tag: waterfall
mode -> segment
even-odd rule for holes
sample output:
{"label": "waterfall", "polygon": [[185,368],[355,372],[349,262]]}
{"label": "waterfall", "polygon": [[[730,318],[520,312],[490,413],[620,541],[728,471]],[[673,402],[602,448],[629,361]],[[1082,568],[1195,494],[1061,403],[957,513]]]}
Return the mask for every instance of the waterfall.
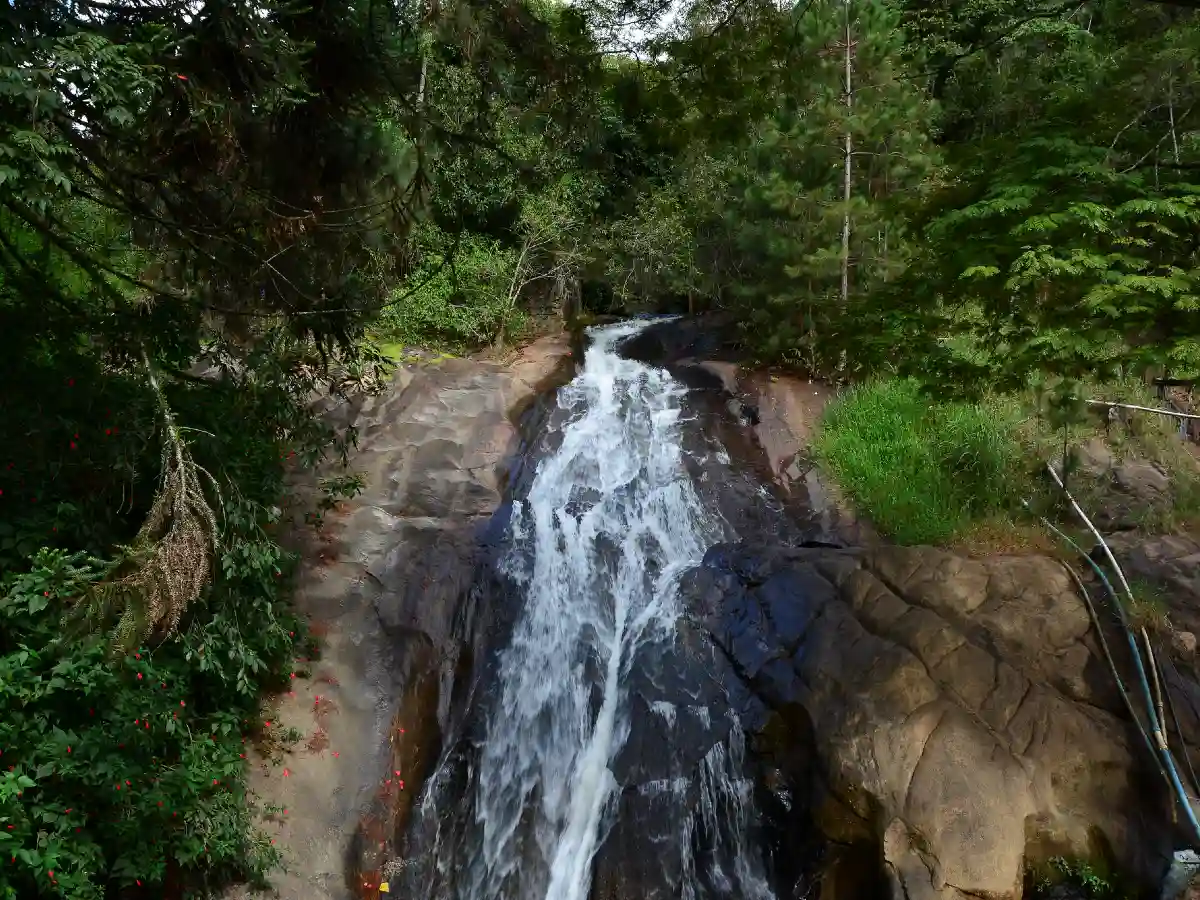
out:
{"label": "waterfall", "polygon": [[[460,804],[466,823],[455,848],[434,848],[440,889],[422,894],[462,900],[588,900],[594,859],[614,818],[620,788],[611,768],[630,731],[629,675],[643,647],[674,642],[681,613],[674,587],[682,573],[700,562],[708,545],[730,536],[728,527],[703,505],[685,468],[682,435],[685,388],[666,371],[619,357],[618,343],[646,326],[641,322],[594,328],[580,373],[557,394],[561,420],[524,496],[515,500],[507,549],[499,566],[524,597],[510,640],[498,659],[498,682],[482,714],[486,719]],[[700,798],[678,812],[682,884],[662,885],[673,897],[769,900],[760,858],[744,843],[753,808],[749,782],[741,773],[742,737],[736,722],[733,733],[687,774]],[[690,855],[699,828],[714,846],[701,862]],[[673,731],[675,715],[659,702],[656,715]],[[425,807],[446,802],[427,794]]]}

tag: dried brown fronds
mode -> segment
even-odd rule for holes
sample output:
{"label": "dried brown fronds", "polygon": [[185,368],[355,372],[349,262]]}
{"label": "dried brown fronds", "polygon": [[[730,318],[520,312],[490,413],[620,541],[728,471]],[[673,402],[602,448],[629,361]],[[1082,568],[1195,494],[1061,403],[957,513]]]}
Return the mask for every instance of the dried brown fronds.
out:
{"label": "dried brown fronds", "polygon": [[201,475],[208,477],[215,490],[217,484],[191,457],[149,361],[145,359],[149,381],[158,398],[164,422],[163,461],[159,484],[150,510],[115,577],[95,585],[84,605],[84,617],[94,631],[117,619],[111,635],[115,651],[128,650],[152,635],[166,637],[176,630],[186,609],[197,599],[210,578],[216,560],[219,531],[215,515],[205,495]]}

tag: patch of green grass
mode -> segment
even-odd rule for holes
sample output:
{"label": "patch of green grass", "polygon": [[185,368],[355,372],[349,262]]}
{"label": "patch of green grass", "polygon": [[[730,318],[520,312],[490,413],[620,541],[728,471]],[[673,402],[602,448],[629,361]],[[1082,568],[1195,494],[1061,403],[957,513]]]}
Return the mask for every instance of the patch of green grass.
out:
{"label": "patch of green grass", "polygon": [[817,456],[856,505],[882,533],[903,544],[948,543],[977,523],[992,520],[1014,507],[1022,477],[1021,446],[1014,437],[1015,409],[1011,404],[989,403],[937,402],[922,396],[915,381],[883,380],[855,386],[828,408],[814,445]]}
{"label": "patch of green grass", "polygon": [[1168,600],[1161,586],[1148,580],[1134,577],[1130,579],[1130,587],[1133,601],[1125,603],[1127,615],[1135,628],[1143,627],[1152,633],[1163,634],[1170,629]]}

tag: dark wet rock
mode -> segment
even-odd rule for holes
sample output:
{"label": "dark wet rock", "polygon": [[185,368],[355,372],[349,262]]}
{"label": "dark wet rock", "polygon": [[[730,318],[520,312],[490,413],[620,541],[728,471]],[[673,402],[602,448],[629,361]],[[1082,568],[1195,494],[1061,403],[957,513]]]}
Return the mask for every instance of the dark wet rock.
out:
{"label": "dark wet rock", "polygon": [[659,366],[669,367],[683,360],[714,360],[737,361],[740,357],[736,325],[728,315],[708,315],[666,320],[653,324],[624,342],[620,348],[622,354],[628,358]]}
{"label": "dark wet rock", "polygon": [[1185,838],[1171,823],[1168,800],[1132,733],[1093,640],[1088,613],[1062,566],[1051,559],[1029,557],[975,561],[925,547],[843,551],[811,548],[715,547],[684,580],[683,590],[711,635],[749,686],[779,717],[769,724],[763,752],[778,754],[788,782],[812,799],[815,815],[835,843],[861,846],[883,860],[896,898],[1020,897],[1025,865],[1037,854],[1088,858],[1100,841],[1120,868],[1150,882],[1162,875],[1169,853]]}
{"label": "dark wet rock", "polygon": [[[666,368],[694,391],[701,405],[708,404],[710,433],[724,445],[738,464],[734,470],[752,475],[758,485],[773,485],[781,494],[774,504],[794,515],[800,513],[808,520],[803,527],[806,536],[821,535],[826,541],[862,545],[880,542],[869,524],[857,518],[834,484],[822,475],[810,457],[807,447],[833,391],[828,385],[805,378],[743,369],[739,364],[735,325],[720,316],[701,316],[668,321],[652,326],[621,347],[623,355]],[[721,415],[711,415],[714,401]],[[739,533],[763,533],[759,531],[739,529]]]}

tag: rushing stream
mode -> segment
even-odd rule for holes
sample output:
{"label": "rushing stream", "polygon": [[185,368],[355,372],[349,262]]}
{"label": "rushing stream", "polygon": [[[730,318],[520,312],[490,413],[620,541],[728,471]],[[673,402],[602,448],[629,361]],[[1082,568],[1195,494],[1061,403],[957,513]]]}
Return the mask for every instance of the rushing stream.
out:
{"label": "rushing stream", "polygon": [[557,409],[541,437],[541,456],[522,490],[515,491],[508,531],[495,568],[518,604],[482,685],[472,693],[462,735],[447,749],[437,775],[431,779],[409,841],[404,895],[445,900],[587,900],[593,893],[598,854],[609,837],[645,859],[620,877],[636,882],[637,898],[765,900],[771,899],[761,847],[756,843],[753,783],[743,771],[744,739],[734,708],[704,679],[705,661],[680,634],[687,617],[674,590],[681,573],[699,563],[709,545],[734,537],[727,522],[706,501],[688,464],[686,388],[664,370],[619,357],[617,345],[645,325],[627,323],[593,329],[581,372],[557,393]]}

